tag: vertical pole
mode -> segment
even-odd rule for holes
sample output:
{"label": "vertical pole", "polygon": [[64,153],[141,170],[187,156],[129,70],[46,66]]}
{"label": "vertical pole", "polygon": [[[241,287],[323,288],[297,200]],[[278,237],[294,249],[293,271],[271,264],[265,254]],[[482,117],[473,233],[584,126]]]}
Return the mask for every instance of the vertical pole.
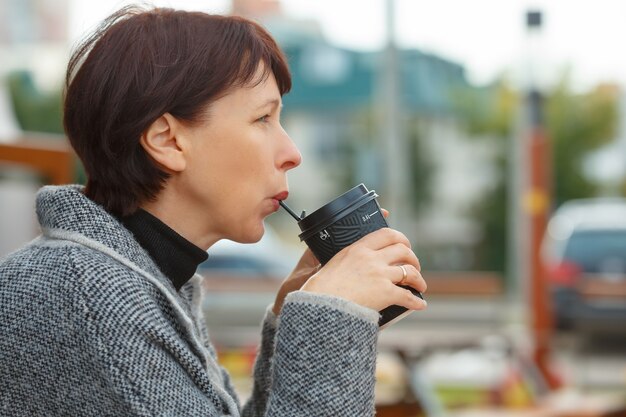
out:
{"label": "vertical pole", "polygon": [[[543,113],[543,97],[536,87],[534,81],[531,76],[527,99],[528,117],[527,121],[529,125],[527,142],[528,150],[528,178],[524,201],[525,210],[530,222],[529,256],[530,290],[528,294],[529,307],[532,315],[531,321],[534,343],[533,360],[550,388],[557,388],[560,384],[558,377],[550,369],[550,345],[553,328],[553,319],[551,311],[546,269],[541,254],[541,246],[548,220],[550,206],[551,180],[549,141],[544,128]],[[539,29],[541,25],[541,12],[532,11],[527,13],[527,28],[532,29]]]}
{"label": "vertical pole", "polygon": [[409,191],[407,177],[408,171],[406,145],[405,141],[400,93],[400,68],[399,55],[395,40],[395,13],[394,0],[386,0],[386,43],[381,70],[381,121],[380,138],[383,148],[385,164],[385,203],[392,216],[394,227],[400,230],[406,230],[407,224],[407,201],[406,196]]}
{"label": "vertical pole", "polygon": [[[525,208],[530,220],[530,271],[531,287],[529,292],[530,302],[529,306],[532,313],[532,325],[534,340],[534,348],[533,357],[536,365],[544,377],[549,387],[554,389],[561,385],[557,376],[550,369],[550,345],[553,332],[553,318],[550,303],[547,272],[541,253],[542,240],[547,226],[550,206],[550,150],[548,138],[541,122],[534,122],[529,130],[528,151],[530,167],[529,178],[529,186],[525,196]],[[535,91],[531,91],[528,98],[531,114],[540,114],[543,108],[541,95]]]}
{"label": "vertical pole", "polygon": [[528,253],[529,221],[524,210],[523,198],[526,187],[526,168],[528,164],[527,146],[525,142],[527,131],[527,106],[521,104],[514,120],[514,127],[509,142],[509,149],[507,161],[508,169],[507,214],[507,241],[508,245],[506,270],[507,278],[506,292],[511,323],[515,325],[520,325],[529,330],[527,312],[529,287],[526,280],[529,275]]}

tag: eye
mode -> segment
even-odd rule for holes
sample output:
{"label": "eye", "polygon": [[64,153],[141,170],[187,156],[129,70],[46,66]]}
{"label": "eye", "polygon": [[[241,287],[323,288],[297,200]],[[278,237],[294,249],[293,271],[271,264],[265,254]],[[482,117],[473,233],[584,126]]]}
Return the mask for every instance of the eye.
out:
{"label": "eye", "polygon": [[257,121],[264,123],[267,123],[270,116],[271,115],[267,114],[257,119]]}

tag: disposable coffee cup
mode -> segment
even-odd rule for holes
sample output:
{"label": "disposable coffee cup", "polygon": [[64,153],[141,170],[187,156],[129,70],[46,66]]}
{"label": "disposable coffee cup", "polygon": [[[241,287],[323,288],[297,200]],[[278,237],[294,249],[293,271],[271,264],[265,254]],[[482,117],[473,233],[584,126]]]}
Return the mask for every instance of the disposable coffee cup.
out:
{"label": "disposable coffee cup", "polygon": [[[305,242],[315,255],[322,265],[326,264],[333,256],[346,247],[372,232],[388,225],[383,215],[374,190],[369,191],[364,184],[359,184],[307,216],[302,218],[298,222],[301,231],[300,240]],[[378,325],[383,328],[399,320],[412,311],[401,306],[393,305],[380,311],[381,317]],[[401,286],[410,290],[415,296],[423,298],[419,292],[411,287]]]}

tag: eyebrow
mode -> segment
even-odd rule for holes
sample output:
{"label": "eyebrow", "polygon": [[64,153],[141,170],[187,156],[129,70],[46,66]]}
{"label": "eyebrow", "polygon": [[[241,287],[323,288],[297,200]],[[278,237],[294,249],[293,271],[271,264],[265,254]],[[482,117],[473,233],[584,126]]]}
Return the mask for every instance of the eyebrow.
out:
{"label": "eyebrow", "polygon": [[257,110],[267,107],[269,105],[271,105],[275,107],[283,107],[282,101],[280,99],[276,98],[271,98],[273,99],[269,99],[257,107]]}

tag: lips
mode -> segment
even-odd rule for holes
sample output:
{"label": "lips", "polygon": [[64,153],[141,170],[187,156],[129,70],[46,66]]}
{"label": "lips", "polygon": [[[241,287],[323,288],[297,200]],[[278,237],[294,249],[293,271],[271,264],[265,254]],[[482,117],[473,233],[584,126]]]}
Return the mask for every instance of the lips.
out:
{"label": "lips", "polygon": [[289,195],[288,191],[283,191],[272,197],[274,199],[280,201],[287,199],[288,195]]}

